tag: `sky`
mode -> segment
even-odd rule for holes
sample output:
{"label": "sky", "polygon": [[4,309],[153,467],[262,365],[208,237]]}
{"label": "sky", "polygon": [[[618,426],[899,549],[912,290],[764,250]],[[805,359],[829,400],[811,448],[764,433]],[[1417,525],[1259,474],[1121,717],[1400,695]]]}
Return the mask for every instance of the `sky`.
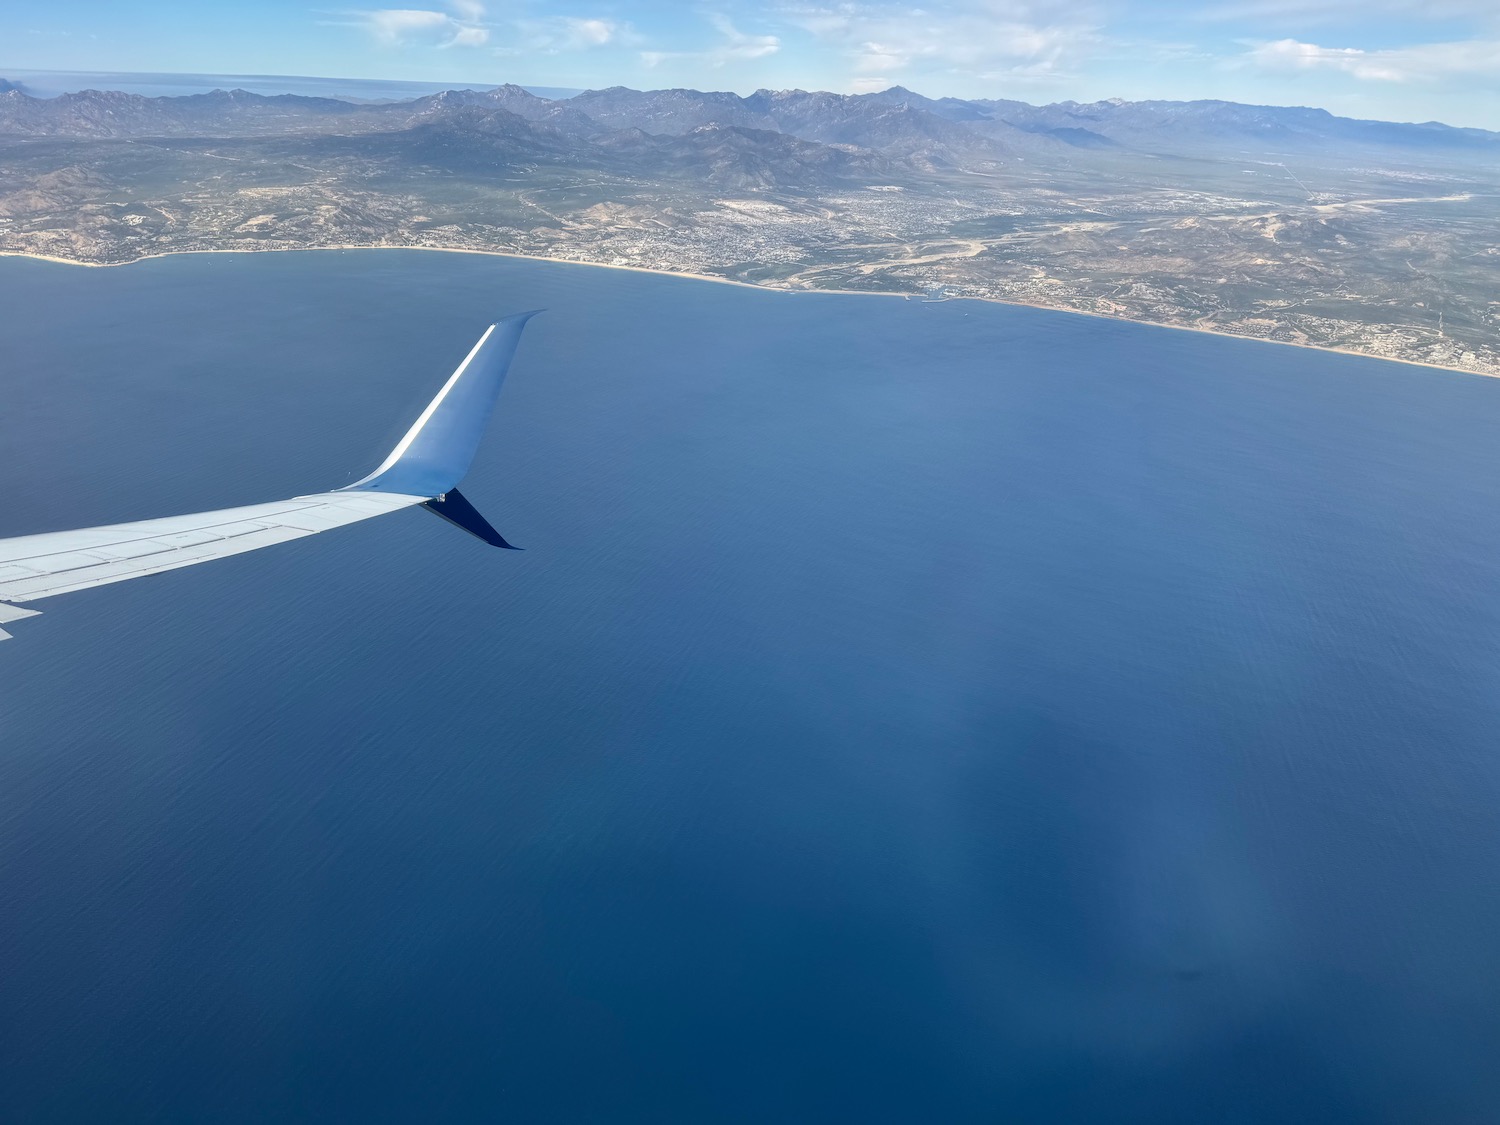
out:
{"label": "sky", "polygon": [[930,96],[1014,98],[1036,103],[1064,100],[1217,98],[1262,104],[1319,106],[1349,116],[1500,128],[1500,0],[931,0],[925,3],[854,0],[709,0],[676,4],[659,0],[410,0],[411,8],[341,7],[338,0],[158,0],[9,0],[0,7],[0,70],[127,71],[301,75],[592,88],[616,85],[731,90],[802,88],[854,93],[901,85]]}

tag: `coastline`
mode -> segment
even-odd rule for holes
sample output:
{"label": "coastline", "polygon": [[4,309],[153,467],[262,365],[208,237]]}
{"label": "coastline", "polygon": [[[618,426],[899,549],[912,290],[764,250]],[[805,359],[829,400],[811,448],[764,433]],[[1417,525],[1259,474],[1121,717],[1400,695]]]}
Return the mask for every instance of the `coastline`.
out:
{"label": "coastline", "polygon": [[[926,304],[915,294],[863,290],[783,287],[742,281],[708,274],[491,250],[450,247],[339,244],[330,246],[176,250],[147,254],[122,262],[86,262],[44,254],[13,250],[0,250],[0,258],[15,257],[88,268],[118,268],[149,260],[190,255],[392,250],[477,255],[643,273],[723,284],[772,293],[801,294],[832,294],[853,296],[898,298]],[[1191,325],[1175,325],[1028,301],[964,296],[943,299],[947,301],[969,300],[1088,317],[1155,328],[1204,334],[1243,341],[1305,349],[1483,378],[1500,378],[1500,372],[1485,372],[1416,360],[1401,359],[1345,348],[1270,339]]]}

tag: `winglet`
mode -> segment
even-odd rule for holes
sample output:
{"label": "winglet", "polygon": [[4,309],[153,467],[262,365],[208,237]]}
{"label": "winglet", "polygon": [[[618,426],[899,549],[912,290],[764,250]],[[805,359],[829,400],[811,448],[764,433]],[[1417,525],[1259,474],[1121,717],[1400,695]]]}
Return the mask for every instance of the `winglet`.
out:
{"label": "winglet", "polygon": [[375,471],[345,489],[352,491],[374,491],[432,498],[450,494],[469,470],[527,321],[542,309],[505,317],[491,325],[398,444]]}
{"label": "winglet", "polygon": [[451,489],[445,494],[427,501],[423,507],[490,545],[509,550],[522,550],[504,539],[457,489]]}

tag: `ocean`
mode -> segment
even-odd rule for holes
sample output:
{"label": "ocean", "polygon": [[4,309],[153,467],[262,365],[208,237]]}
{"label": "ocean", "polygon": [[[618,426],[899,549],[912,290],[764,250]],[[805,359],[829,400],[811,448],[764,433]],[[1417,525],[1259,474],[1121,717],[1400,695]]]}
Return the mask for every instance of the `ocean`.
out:
{"label": "ocean", "polygon": [[[90,89],[117,91],[149,97],[175,97],[238,89],[265,96],[292,95],[378,102],[409,100],[456,88],[491,89],[498,83],[421,82],[397,80],[302,76],[124,72],[83,72],[6,69],[0,76],[18,84],[31,97],[49,98]],[[545,98],[568,98],[581,91],[568,88],[527,86],[528,91]]]}
{"label": "ocean", "polygon": [[634,272],[454,254],[357,251],[169,257],[106,270],[0,258],[0,536],[254,503],[342,485],[371,470],[495,316],[537,307],[464,494],[524,553],[495,551],[417,510],[260,552],[41,603],[0,647],[0,1087],[11,1122],[201,1121],[1476,1123],[1500,1118],[1500,382],[1379,361],[997,304],[772,292]]}

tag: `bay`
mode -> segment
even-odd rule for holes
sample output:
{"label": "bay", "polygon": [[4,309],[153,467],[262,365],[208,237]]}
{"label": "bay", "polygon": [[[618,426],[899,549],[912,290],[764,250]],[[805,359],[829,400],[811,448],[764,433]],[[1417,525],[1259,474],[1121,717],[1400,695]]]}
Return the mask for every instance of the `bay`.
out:
{"label": "bay", "polygon": [[1453,1122],[1500,1117],[1500,818],[1500,384],[1479,377],[1032,309],[758,290],[624,271],[451,254],[360,251],[170,257],[104,270],[0,258],[0,536],[257,502],[342,485],[374,466],[494,317],[538,306],[465,493],[524,554],[490,550],[422,512],[405,512],[263,552],[42,603],[0,648],[0,1060],[10,1120],[208,1120]]}

